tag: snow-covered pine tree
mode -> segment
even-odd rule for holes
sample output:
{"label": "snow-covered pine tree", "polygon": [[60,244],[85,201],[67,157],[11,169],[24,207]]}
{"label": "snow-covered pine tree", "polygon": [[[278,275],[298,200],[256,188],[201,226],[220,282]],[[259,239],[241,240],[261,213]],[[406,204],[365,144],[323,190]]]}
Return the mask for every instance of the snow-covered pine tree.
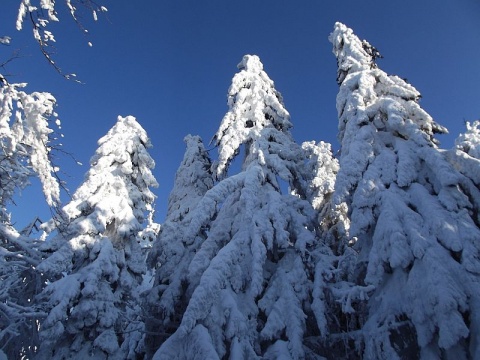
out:
{"label": "snow-covered pine tree", "polygon": [[339,318],[343,317],[342,311],[334,295],[338,290],[344,286],[344,273],[349,270],[343,265],[347,257],[344,253],[348,245],[348,238],[349,220],[347,214],[347,208],[345,204],[335,205],[333,201],[334,186],[339,168],[338,160],[333,156],[330,144],[322,142],[306,142],[301,145],[308,155],[307,172],[311,176],[307,190],[307,198],[317,212],[318,226],[317,233],[320,240],[311,250],[314,266],[314,280],[312,292],[312,310],[315,316],[309,317],[307,324],[308,328],[318,327],[319,333],[310,333],[304,344],[312,349],[318,355],[330,358],[341,358],[347,354],[335,346],[338,344],[330,338],[330,333],[340,331],[338,324]]}
{"label": "snow-covered pine tree", "polygon": [[[459,135],[455,141],[455,148],[448,151],[446,153],[448,159],[458,171],[459,171],[474,182],[477,187],[480,188],[480,121],[478,120],[471,124],[468,122],[466,123],[467,131]],[[476,210],[480,212],[480,208]]]}
{"label": "snow-covered pine tree", "polygon": [[55,99],[51,94],[43,92],[26,93],[23,89],[27,84],[10,84],[0,75],[0,277],[2,285],[0,292],[0,347],[12,358],[31,357],[38,342],[36,319],[36,314],[31,308],[33,298],[42,288],[41,276],[33,270],[41,258],[37,251],[37,241],[23,235],[11,225],[8,208],[15,193],[29,185],[29,177],[36,176],[40,179],[47,203],[52,206],[56,205],[59,199],[59,185],[55,175],[55,170],[50,160],[52,141],[51,123],[57,117],[54,111]]}
{"label": "snow-covered pine tree", "polygon": [[99,141],[99,146],[91,161],[91,166],[83,182],[74,194],[72,199],[61,211],[62,216],[51,221],[50,226],[57,230],[57,234],[45,243],[43,250],[52,254],[38,266],[38,271],[48,274],[50,281],[41,295],[41,306],[48,315],[41,325],[42,342],[39,355],[40,359],[95,358],[135,358],[136,349],[121,345],[132,345],[129,337],[133,330],[124,331],[131,323],[130,314],[136,303],[136,287],[142,282],[142,275],[145,271],[145,262],[139,243],[138,235],[152,207],[155,197],[149,188],[158,186],[151,172],[154,162],[146,150],[151,146],[145,131],[132,116],[123,118],[119,116],[116,125]]}
{"label": "snow-covered pine tree", "polygon": [[9,359],[33,358],[39,345],[38,326],[38,320],[42,315],[34,310],[32,306],[35,296],[41,292],[44,282],[41,275],[35,271],[35,266],[41,261],[41,256],[38,251],[39,241],[29,236],[21,235],[10,223],[0,222],[0,342],[0,348],[7,354]]}
{"label": "snow-covered pine tree", "polygon": [[397,76],[390,76],[376,67],[375,59],[379,54],[369,43],[360,41],[346,25],[336,23],[330,38],[338,64],[338,80],[340,87],[337,102],[341,148],[340,167],[335,188],[334,200],[337,205],[346,204],[351,222],[349,232],[357,254],[351,286],[335,295],[341,298],[346,317],[343,326],[348,340],[354,340],[364,358],[377,359],[424,358],[478,358],[480,354],[480,270],[479,189],[449,163],[438,148],[434,133],[445,133],[446,129],[438,125],[418,104],[420,95],[416,89]]}
{"label": "snow-covered pine tree", "polygon": [[[318,212],[318,221],[324,242],[330,247],[334,247],[338,245],[338,237],[333,235],[332,227],[339,225],[338,222],[344,223],[346,219],[339,220],[339,212],[332,208],[332,197],[334,190],[334,186],[339,168],[338,160],[333,156],[331,144],[321,141],[317,143],[312,142],[304,142],[302,145],[307,157],[305,173],[309,176],[307,183],[308,184],[306,193],[308,201],[312,204],[313,208]],[[343,223],[343,226],[349,226]]]}
{"label": "snow-covered pine tree", "polygon": [[176,173],[174,186],[169,198],[166,220],[162,225],[160,233],[149,256],[148,261],[150,268],[156,269],[154,285],[146,298],[146,327],[145,344],[147,358],[151,358],[162,342],[177,330],[193,289],[199,281],[192,282],[193,279],[188,278],[188,268],[195,254],[206,237],[207,228],[200,228],[198,232],[192,236],[186,237],[185,232],[192,220],[192,214],[198,203],[209,189],[213,188],[213,177],[211,169],[211,161],[200,137],[188,135],[184,138],[186,149],[184,157]]}
{"label": "snow-covered pine tree", "polygon": [[475,159],[480,159],[480,120],[477,120],[472,123],[466,121],[466,128],[467,128],[466,132],[459,135],[455,141],[456,148],[463,151],[472,157],[477,158]]}
{"label": "snow-covered pine tree", "polygon": [[[200,229],[207,227],[208,233],[192,260],[187,273],[189,281],[196,283],[178,329],[162,345],[153,359],[253,359],[263,357],[267,359],[296,359],[304,357],[308,349],[304,349],[303,340],[307,333],[315,330],[306,328],[306,313],[310,311],[312,269],[309,248],[315,244],[315,211],[305,197],[308,177],[304,173],[307,154],[292,138],[289,130],[292,125],[279,92],[275,90],[273,82],[263,70],[262,64],[257,56],[245,55],[239,66],[240,72],[235,75],[228,93],[228,110],[214,139],[219,149],[219,159],[213,168],[219,181],[200,201],[192,215],[192,220],[185,232],[186,239],[193,239]],[[244,147],[242,169],[239,173],[226,177],[229,165]]]}
{"label": "snow-covered pine tree", "polygon": [[[466,122],[466,132],[459,134],[455,141],[455,147],[444,152],[445,155],[449,162],[461,173],[472,181],[476,187],[480,189],[480,121],[478,120],[472,123]],[[476,212],[480,214],[480,210],[477,205]]]}

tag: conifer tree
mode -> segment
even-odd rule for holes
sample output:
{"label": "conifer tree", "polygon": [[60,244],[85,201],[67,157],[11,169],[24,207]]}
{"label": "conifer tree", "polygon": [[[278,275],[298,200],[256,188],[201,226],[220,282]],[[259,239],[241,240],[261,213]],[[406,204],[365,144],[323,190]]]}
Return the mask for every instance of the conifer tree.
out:
{"label": "conifer tree", "polygon": [[435,133],[445,133],[446,129],[437,124],[418,104],[420,94],[416,89],[397,76],[389,76],[378,68],[375,61],[380,53],[367,42],[359,40],[346,25],[336,23],[330,38],[338,64],[338,81],[340,88],[337,100],[341,148],[340,167],[335,187],[334,204],[347,206],[350,220],[349,237],[353,244],[348,253],[353,262],[354,271],[349,274],[350,286],[335,294],[342,304],[345,315],[343,330],[347,335],[345,341],[354,340],[361,347],[364,358],[459,358],[466,359],[480,356],[479,308],[480,238],[478,207],[480,199],[478,188],[449,163],[437,146]]}
{"label": "conifer tree", "polygon": [[0,274],[1,284],[0,297],[0,345],[11,358],[32,357],[38,344],[37,320],[38,314],[31,307],[33,299],[42,289],[42,276],[34,271],[42,256],[37,252],[38,242],[28,234],[23,234],[12,225],[8,208],[13,202],[14,194],[29,185],[29,179],[34,176],[39,177],[48,206],[55,206],[59,200],[59,185],[55,175],[55,169],[50,160],[51,150],[54,143],[52,137],[52,123],[56,116],[54,111],[55,99],[51,94],[42,92],[28,93],[22,90],[27,84],[9,84],[0,76]]}
{"label": "conifer tree", "polygon": [[184,138],[186,149],[184,157],[176,173],[174,187],[169,197],[167,216],[152,250],[149,255],[149,262],[150,268],[156,269],[154,285],[147,295],[145,307],[147,317],[145,342],[147,355],[150,359],[161,343],[173,333],[180,326],[181,317],[188,303],[192,290],[199,283],[188,277],[188,268],[195,254],[206,237],[207,228],[200,228],[195,236],[185,237],[185,231],[192,220],[191,216],[198,203],[209,189],[213,187],[213,178],[211,170],[211,161],[200,137],[188,135]]}
{"label": "conifer tree", "polygon": [[123,118],[119,116],[116,125],[99,141],[99,147],[91,160],[91,167],[81,185],[74,194],[72,200],[62,208],[61,216],[51,221],[49,230],[57,229],[56,235],[45,243],[43,250],[51,255],[38,266],[39,271],[48,275],[50,280],[42,294],[42,307],[48,315],[41,325],[42,342],[39,357],[47,359],[84,358],[135,358],[136,349],[126,348],[121,343],[132,345],[125,330],[131,321],[128,317],[136,302],[136,288],[141,282],[146,263],[139,244],[139,233],[143,228],[155,198],[150,188],[158,185],[151,172],[154,162],[146,150],[151,145],[146,133],[132,116]]}
{"label": "conifer tree", "polygon": [[[214,139],[219,151],[219,157],[213,168],[219,182],[205,194],[197,206],[185,234],[187,239],[203,227],[208,226],[207,236],[194,256],[188,269],[187,277],[198,282],[192,293],[178,329],[162,345],[153,359],[194,358],[274,359],[280,357],[295,359],[304,357],[308,349],[303,348],[303,340],[306,333],[306,313],[311,297],[310,249],[315,243],[315,211],[305,197],[309,177],[304,174],[307,153],[294,142],[289,131],[292,125],[281,96],[263,69],[262,64],[257,56],[246,55],[238,66],[240,70],[233,79],[228,95],[228,110]],[[241,172],[228,176],[229,164],[243,150],[244,154]]]}
{"label": "conifer tree", "polygon": [[305,142],[302,146],[308,157],[307,164],[307,171],[310,175],[307,197],[316,211],[318,241],[311,251],[314,267],[314,271],[312,291],[312,311],[315,316],[308,317],[307,329],[315,328],[319,331],[310,331],[305,341],[305,345],[312,349],[315,354],[329,358],[339,358],[345,356],[345,352],[337,353],[335,348],[336,342],[331,340],[330,333],[340,331],[338,321],[343,315],[333,294],[343,287],[343,273],[349,269],[344,269],[342,260],[347,257],[343,254],[348,243],[348,234],[349,222],[345,203],[337,207],[333,201],[334,186],[339,168],[338,160],[333,156],[330,144],[322,142],[316,143],[312,142]]}
{"label": "conifer tree", "polygon": [[[455,147],[444,152],[444,154],[447,159],[453,166],[458,171],[473,182],[476,187],[480,189],[480,121],[477,120],[472,123],[466,122],[466,126],[467,130],[463,133],[459,135],[455,141]],[[478,199],[477,202],[477,206],[474,211],[478,214],[480,211],[478,204]]]}
{"label": "conifer tree", "polygon": [[466,128],[467,128],[466,132],[459,135],[455,141],[456,148],[463,151],[472,157],[477,158],[475,159],[480,159],[480,119],[471,123],[466,121]]}
{"label": "conifer tree", "polygon": [[42,314],[32,308],[34,297],[42,291],[44,280],[42,275],[36,272],[35,268],[41,260],[41,256],[38,251],[39,241],[28,234],[24,235],[16,230],[9,222],[0,222],[0,348],[7,354],[9,359],[24,358],[33,358],[39,345],[38,326],[38,321]]}
{"label": "conifer tree", "polygon": [[321,141],[317,143],[313,141],[309,142],[304,142],[302,146],[308,158],[306,171],[311,177],[307,192],[307,196],[315,210],[320,210],[325,203],[329,201],[332,194],[333,194],[336,175],[339,169],[338,160],[334,158],[332,153],[331,144]]}
{"label": "conifer tree", "polygon": [[480,168],[479,164],[480,160],[480,121],[477,120],[472,123],[466,122],[467,131],[459,135],[455,141],[455,148],[446,152],[446,156],[456,169],[469,178],[474,182],[476,186],[480,188]]}
{"label": "conifer tree", "polygon": [[348,241],[348,236],[349,220],[347,216],[347,209],[343,203],[339,206],[334,204],[333,197],[335,184],[339,167],[338,159],[333,155],[331,144],[321,141],[317,143],[312,142],[304,142],[302,146],[308,159],[306,162],[306,170],[308,178],[307,185],[307,198],[317,212],[317,216],[319,229],[318,230],[323,244],[328,246],[329,250],[333,250],[332,255],[339,254],[338,250],[344,247]]}

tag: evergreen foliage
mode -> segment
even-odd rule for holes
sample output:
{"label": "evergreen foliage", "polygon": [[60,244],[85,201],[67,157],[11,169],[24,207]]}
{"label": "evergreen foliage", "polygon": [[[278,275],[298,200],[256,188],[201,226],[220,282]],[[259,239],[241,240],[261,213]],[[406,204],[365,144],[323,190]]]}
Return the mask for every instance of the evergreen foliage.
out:
{"label": "evergreen foliage", "polygon": [[0,222],[0,229],[0,348],[11,358],[33,358],[39,346],[38,324],[44,314],[35,311],[32,307],[36,295],[41,292],[45,278],[34,269],[42,259],[38,250],[39,242],[31,237],[20,233],[10,223]]}
{"label": "evergreen foliage", "polygon": [[466,121],[466,125],[467,131],[464,133],[459,135],[455,142],[456,148],[463,151],[472,157],[477,158],[475,159],[480,159],[480,121],[478,120],[471,123]]}
{"label": "evergreen foliage", "polygon": [[[208,228],[207,235],[189,264],[187,277],[191,294],[178,328],[161,346],[153,359],[186,358],[194,354],[209,354],[210,358],[276,358],[280,350],[286,358],[302,358],[309,350],[304,347],[303,340],[307,335],[306,312],[310,312],[313,262],[311,250],[315,248],[315,211],[306,198],[307,193],[312,194],[319,189],[308,183],[314,175],[306,173],[308,158],[314,151],[308,152],[294,142],[289,131],[291,127],[290,117],[283,104],[283,99],[263,70],[263,66],[257,56],[246,55],[238,67],[240,71],[233,79],[228,95],[229,108],[214,139],[219,151],[219,157],[213,168],[218,180],[197,204],[184,239],[188,239],[202,228]],[[245,155],[239,173],[227,177],[229,164],[243,149]]]}
{"label": "evergreen foliage", "polygon": [[363,346],[360,352],[366,358],[435,358],[456,355],[462,358],[474,358],[478,356],[478,296],[480,233],[478,220],[479,191],[473,182],[455,169],[438,149],[434,134],[445,132],[418,104],[420,94],[410,85],[396,76],[389,76],[376,67],[371,47],[365,42],[361,42],[345,25],[337,23],[330,37],[339,66],[340,91],[337,97],[337,108],[339,116],[339,138],[342,148],[334,196],[336,205],[345,204],[348,208],[348,216],[351,222],[349,231],[354,257],[350,250],[345,252],[354,267],[348,278],[350,286],[340,293],[344,311],[351,318],[344,330]]}
{"label": "evergreen foliage", "polygon": [[[137,291],[145,271],[145,262],[140,245],[139,233],[143,228],[142,224],[150,211],[155,197],[149,188],[158,186],[151,172],[154,162],[146,150],[151,145],[145,132],[132,116],[119,118],[114,127],[99,142],[99,147],[91,160],[91,168],[70,202],[62,208],[61,215],[50,222],[50,231],[56,228],[57,234],[43,245],[42,250],[50,255],[36,268],[41,272],[47,274],[50,280],[41,295],[40,305],[48,315],[42,323],[40,335],[42,340],[39,357],[47,359],[84,358],[90,356],[98,358],[135,358],[135,352],[141,349],[131,349],[130,336],[135,335],[129,325],[138,319],[129,317],[135,310]],[[137,324],[140,331],[143,324]]]}
{"label": "evergreen foliage", "polygon": [[28,185],[28,177],[35,175],[40,179],[47,203],[51,206],[58,204],[60,193],[59,185],[55,174],[55,169],[50,160],[50,155],[53,144],[51,136],[53,132],[51,125],[56,116],[54,109],[56,101],[51,94],[44,92],[27,93],[21,90],[27,84],[9,84],[0,82],[0,200],[1,212],[5,218],[5,207],[11,200],[15,191]]}
{"label": "evergreen foliage", "polygon": [[184,157],[176,174],[174,186],[169,198],[167,218],[163,224],[159,235],[149,256],[149,263],[151,268],[155,269],[155,279],[153,287],[146,296],[145,315],[147,319],[145,340],[147,356],[151,357],[165,339],[174,333],[180,324],[181,317],[187,305],[193,289],[199,283],[188,277],[188,269],[194,256],[207,236],[207,227],[201,227],[196,234],[186,236],[186,230],[192,221],[192,215],[198,203],[213,185],[213,178],[211,170],[211,161],[199,136],[185,136],[186,149]]}
{"label": "evergreen foliage", "polygon": [[[0,358],[31,359],[478,359],[480,350],[480,121],[466,124],[466,132],[459,135],[452,150],[441,149],[435,135],[447,133],[419,104],[421,94],[403,79],[386,73],[378,67],[379,51],[339,22],[329,37],[337,63],[339,140],[341,148],[335,157],[329,143],[311,141],[297,144],[291,135],[292,122],[281,95],[256,55],[244,55],[228,91],[228,110],[212,140],[219,156],[213,160],[199,136],[185,136],[186,150],[170,194],[166,219],[161,226],[154,221],[154,162],[147,150],[152,146],[146,132],[132,116],[122,117],[100,141],[84,180],[71,199],[49,222],[42,224],[46,234],[37,239],[30,228],[20,232],[11,222],[7,209],[15,193],[28,185],[30,176],[38,176],[48,206],[60,206],[60,188],[51,156],[56,145],[51,122],[61,125],[54,110],[56,99],[47,92],[25,93],[25,84],[10,84],[0,73]],[[54,0],[21,0],[16,28],[21,29],[26,19],[32,20],[33,33],[45,57],[58,71],[48,46],[55,41],[48,24],[58,20]],[[95,16],[107,9],[88,0],[77,2]],[[65,1],[72,17],[78,22],[76,5]],[[9,44],[10,37],[0,37],[0,44]]]}
{"label": "evergreen foliage", "polygon": [[56,169],[51,161],[52,148],[56,146],[53,137],[52,123],[56,117],[54,110],[56,100],[51,94],[43,92],[28,93],[22,90],[27,84],[8,84],[0,74],[0,277],[1,281],[0,300],[0,347],[9,354],[30,357],[35,353],[39,342],[38,335],[38,320],[40,315],[31,308],[35,295],[41,291],[43,284],[42,276],[34,270],[42,258],[38,250],[38,240],[32,238],[29,232],[23,234],[11,224],[11,217],[7,208],[13,201],[14,194],[29,185],[29,179],[34,176],[39,178],[46,201],[51,206],[56,206],[59,200],[60,188],[56,176]]}

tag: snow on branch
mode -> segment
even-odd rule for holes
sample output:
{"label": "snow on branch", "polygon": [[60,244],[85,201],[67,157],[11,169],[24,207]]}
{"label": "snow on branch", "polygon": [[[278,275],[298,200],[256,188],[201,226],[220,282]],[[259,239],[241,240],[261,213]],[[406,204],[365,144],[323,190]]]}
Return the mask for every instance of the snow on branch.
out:
{"label": "snow on branch", "polygon": [[[71,79],[75,78],[76,74],[65,74],[61,69],[53,58],[52,43],[56,42],[54,34],[48,28],[50,22],[59,22],[57,3],[53,0],[21,0],[19,7],[16,23],[16,28],[18,31],[22,30],[26,19],[28,19],[31,25],[34,38],[39,45],[41,52],[45,58],[54,68],[57,72],[67,79]],[[91,0],[65,0],[65,4],[69,11],[72,18],[83,33],[88,35],[88,31],[78,17],[79,9],[83,9],[91,12],[94,20],[97,21],[99,12],[103,13],[107,12],[107,8],[97,4]],[[7,36],[0,39],[10,40]],[[87,44],[91,47],[91,41]],[[73,81],[79,82],[77,79]]]}
{"label": "snow on branch", "polygon": [[[2,175],[2,189],[0,193],[0,201],[3,205],[10,200],[16,188],[25,186],[32,171],[38,176],[42,184],[45,197],[49,206],[54,206],[59,200],[59,185],[56,175],[58,169],[54,167],[51,161],[51,135],[53,131],[50,127],[51,119],[56,117],[54,110],[56,100],[50,93],[42,92],[35,92],[30,94],[19,90],[26,84],[13,84],[0,87],[0,142],[1,146],[0,171]],[[12,180],[8,184],[4,183],[6,178]],[[23,159],[28,161],[27,166],[23,164]]]}

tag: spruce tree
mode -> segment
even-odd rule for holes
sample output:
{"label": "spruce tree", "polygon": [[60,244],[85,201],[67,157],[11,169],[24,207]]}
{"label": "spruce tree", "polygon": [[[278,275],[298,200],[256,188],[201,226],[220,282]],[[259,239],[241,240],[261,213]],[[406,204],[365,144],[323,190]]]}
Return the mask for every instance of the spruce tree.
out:
{"label": "spruce tree", "polygon": [[462,175],[447,161],[434,136],[438,133],[446,133],[446,129],[436,123],[419,105],[420,94],[415,88],[397,76],[389,76],[378,68],[375,61],[380,53],[367,42],[359,40],[346,25],[336,23],[330,38],[338,64],[338,81],[340,88],[337,100],[341,148],[340,167],[335,188],[334,203],[339,206],[343,204],[347,207],[350,220],[349,236],[352,246],[345,251],[354,269],[349,275],[350,286],[339,290],[335,294],[342,305],[345,316],[343,320],[344,341],[354,340],[364,358],[459,358],[476,358],[480,356],[479,308],[480,238],[478,211],[479,191],[469,178]]}
{"label": "spruce tree", "polygon": [[332,358],[340,358],[346,355],[345,351],[338,352],[336,341],[332,341],[331,334],[341,330],[338,325],[339,319],[343,317],[342,311],[336,300],[335,294],[344,287],[344,272],[349,270],[343,267],[344,252],[348,243],[348,236],[349,220],[347,214],[347,209],[345,205],[335,206],[333,199],[334,187],[339,167],[338,160],[333,156],[330,144],[322,142],[316,143],[312,142],[305,142],[302,146],[308,157],[307,164],[307,171],[310,175],[308,191],[308,200],[316,211],[318,242],[310,249],[313,265],[313,278],[311,310],[314,316],[308,316],[307,321],[308,337],[305,338],[305,346],[309,347],[317,355]]}
{"label": "spruce tree", "polygon": [[472,157],[480,160],[480,119],[472,123],[468,122],[465,123],[467,129],[464,133],[460,134],[455,141],[455,147],[458,149],[463,151]]}
{"label": "spruce tree", "polygon": [[0,221],[0,348],[7,354],[9,359],[24,358],[33,358],[39,345],[38,321],[43,315],[32,307],[35,296],[41,292],[45,279],[35,269],[41,260],[41,256],[38,249],[41,242],[30,234],[24,235],[16,230],[12,224]]}
{"label": "spruce tree", "polygon": [[[292,125],[281,96],[264,70],[258,56],[245,55],[238,67],[240,72],[235,75],[228,93],[228,110],[214,139],[220,155],[213,168],[218,181],[205,195],[197,205],[185,234],[188,240],[203,227],[208,227],[207,236],[194,256],[188,269],[187,278],[196,282],[178,328],[161,346],[153,359],[214,358],[252,359],[259,358],[274,359],[279,357],[295,359],[304,357],[308,351],[302,343],[307,332],[306,313],[310,311],[313,266],[310,251],[315,243],[315,210],[305,198],[310,177],[305,174],[307,154],[293,139],[289,131]],[[244,155],[240,172],[233,174],[228,173],[230,163],[243,151]]]}
{"label": "spruce tree", "polygon": [[339,167],[338,160],[333,156],[331,144],[321,141],[316,144],[314,140],[309,142],[304,142],[302,146],[308,159],[306,163],[306,174],[311,176],[307,183],[307,197],[315,210],[320,211],[325,204],[329,202],[334,191],[334,185]]}
{"label": "spruce tree", "polygon": [[213,178],[211,170],[211,161],[200,137],[189,135],[185,137],[186,149],[184,157],[176,173],[174,187],[169,196],[167,216],[148,259],[150,268],[155,270],[155,279],[153,287],[146,297],[145,308],[147,320],[145,341],[147,357],[151,358],[153,354],[158,348],[180,325],[181,317],[187,305],[193,289],[199,282],[187,276],[192,259],[206,237],[208,229],[204,227],[199,229],[198,233],[193,236],[185,237],[185,231],[192,220],[192,215],[198,203],[213,185]]}
{"label": "spruce tree", "polygon": [[[463,133],[459,134],[455,141],[455,148],[444,151],[445,158],[453,165],[453,167],[463,175],[472,181],[475,186],[480,190],[480,121],[477,120],[472,123],[466,122],[466,126],[467,130]],[[474,211],[478,214],[480,211],[478,197],[475,202],[475,197],[472,197],[472,202],[476,204]]]}
{"label": "spruce tree", "polygon": [[154,162],[146,150],[151,145],[146,133],[133,116],[119,117],[115,126],[99,142],[99,146],[91,161],[91,168],[70,202],[62,208],[61,215],[50,222],[50,227],[56,229],[56,235],[45,243],[43,250],[50,256],[38,266],[38,271],[48,274],[50,281],[41,295],[42,307],[48,315],[41,325],[41,336],[42,340],[39,357],[48,359],[87,358],[92,355],[96,358],[135,358],[136,349],[132,349],[128,336],[132,331],[125,332],[132,319],[128,317],[136,306],[136,289],[142,281],[142,275],[145,271],[145,260],[139,244],[139,236],[155,198],[150,188],[158,185],[151,172]]}

